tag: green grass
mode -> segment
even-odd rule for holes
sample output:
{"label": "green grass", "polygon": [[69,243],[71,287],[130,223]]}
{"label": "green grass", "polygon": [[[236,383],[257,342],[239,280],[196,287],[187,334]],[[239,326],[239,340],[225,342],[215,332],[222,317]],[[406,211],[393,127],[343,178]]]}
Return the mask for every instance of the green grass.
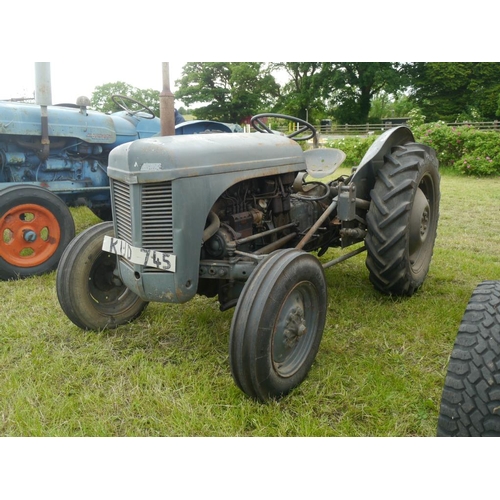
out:
{"label": "green grass", "polygon": [[[327,325],[318,356],[306,381],[281,401],[262,404],[250,400],[234,385],[229,368],[228,341],[232,310],[220,313],[216,300],[198,297],[184,305],[150,304],[138,321],[112,331],[84,332],[72,324],[60,309],[55,290],[55,273],[13,282],[0,282],[2,313],[0,327],[0,435],[8,436],[435,436],[441,392],[448,360],[463,312],[474,287],[482,280],[500,278],[500,179],[470,179],[443,173],[439,232],[429,276],[417,294],[407,299],[395,299],[381,295],[370,286],[364,253],[326,270],[329,292]],[[72,209],[78,232],[98,221],[86,208]],[[337,248],[321,258],[325,261],[341,253]]]}

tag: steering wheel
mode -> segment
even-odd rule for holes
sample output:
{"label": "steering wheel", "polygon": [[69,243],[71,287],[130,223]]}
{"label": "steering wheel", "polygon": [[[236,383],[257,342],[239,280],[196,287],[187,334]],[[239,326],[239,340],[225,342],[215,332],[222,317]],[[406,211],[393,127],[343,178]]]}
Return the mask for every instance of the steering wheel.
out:
{"label": "steering wheel", "polygon": [[[317,133],[316,129],[309,123],[298,118],[282,114],[270,113],[264,113],[253,116],[250,121],[251,125],[259,132],[264,133],[275,133],[262,122],[262,118],[269,118],[267,117],[284,119],[301,125],[299,129],[289,134],[284,134],[289,138],[299,141],[304,141],[316,137]],[[309,135],[298,137],[296,137],[306,131],[310,131]]]}
{"label": "steering wheel", "polygon": [[[128,113],[133,116],[141,112],[146,113],[145,119],[151,119],[155,118],[155,113],[151,109],[141,102],[129,97],[121,95],[112,95],[111,99],[116,105]],[[140,109],[132,111],[126,103],[126,101],[134,105],[138,105]]]}

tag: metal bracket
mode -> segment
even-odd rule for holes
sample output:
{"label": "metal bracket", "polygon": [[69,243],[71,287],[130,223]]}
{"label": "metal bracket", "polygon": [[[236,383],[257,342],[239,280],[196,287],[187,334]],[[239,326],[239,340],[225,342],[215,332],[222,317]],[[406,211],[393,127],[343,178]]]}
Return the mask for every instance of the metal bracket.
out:
{"label": "metal bracket", "polygon": [[337,216],[340,220],[345,221],[350,221],[356,219],[356,186],[351,183],[349,184],[340,186],[340,190],[338,200]]}

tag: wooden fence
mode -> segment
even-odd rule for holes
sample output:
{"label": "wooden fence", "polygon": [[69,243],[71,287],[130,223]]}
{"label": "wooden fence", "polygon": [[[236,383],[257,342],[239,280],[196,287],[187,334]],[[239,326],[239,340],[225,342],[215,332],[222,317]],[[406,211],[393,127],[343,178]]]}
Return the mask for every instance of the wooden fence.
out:
{"label": "wooden fence", "polygon": [[[373,123],[369,123],[356,125],[344,124],[331,124],[333,125],[313,124],[319,133],[326,135],[333,135],[344,136],[349,135],[353,136],[358,135],[364,136],[369,135],[389,129],[396,126],[401,125],[401,123],[392,123],[387,121],[387,122],[375,124]],[[446,125],[452,127],[465,126],[469,126],[479,130],[492,130],[500,132],[500,121],[492,121],[490,122],[462,122],[446,123]],[[279,126],[274,129],[288,134],[289,129],[285,126]],[[248,132],[253,131],[249,125],[248,127]]]}
{"label": "wooden fence", "polygon": [[[318,131],[325,134],[340,135],[369,135],[376,132],[384,131],[400,124],[398,123],[385,122],[377,124],[369,123],[358,125],[354,125],[344,124],[346,125],[332,124],[331,126],[319,125],[315,125]],[[496,121],[486,122],[462,122],[446,123],[446,125],[451,127],[468,126],[481,130],[492,130],[500,132],[500,123],[497,119]]]}

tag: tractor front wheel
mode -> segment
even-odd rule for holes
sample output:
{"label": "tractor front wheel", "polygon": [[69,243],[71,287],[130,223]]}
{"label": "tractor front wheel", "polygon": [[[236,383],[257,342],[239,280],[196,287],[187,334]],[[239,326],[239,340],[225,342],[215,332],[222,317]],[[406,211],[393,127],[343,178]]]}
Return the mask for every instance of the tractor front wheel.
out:
{"label": "tractor front wheel", "polygon": [[117,262],[117,256],[102,250],[102,243],[105,235],[114,236],[113,222],[104,222],[91,227],[78,235],[65,250],[59,264],[56,279],[56,289],[59,302],[64,312],[73,323],[83,329],[90,330],[98,330],[108,328],[113,328],[131,321],[140,315],[148,304],[127,288],[115,273]]}
{"label": "tractor front wheel", "polygon": [[274,251],[255,268],[245,285],[236,307],[231,326],[230,341],[230,362],[233,378],[240,389],[249,396],[262,402],[284,396],[304,380],[312,365],[320,345],[326,318],[327,298],[326,280],[322,266],[314,256],[296,249]]}
{"label": "tractor front wheel", "polygon": [[60,258],[64,250],[75,235],[75,226],[71,213],[66,205],[58,196],[44,188],[36,186],[12,185],[0,191],[0,279],[4,280],[24,278],[33,275],[40,275],[56,269]]}
{"label": "tractor front wheel", "polygon": [[371,203],[367,218],[367,234],[365,242],[367,249],[366,265],[370,273],[370,280],[377,289],[384,293],[403,296],[411,296],[421,285],[427,276],[433,252],[439,215],[440,183],[437,158],[433,149],[416,143],[409,143],[394,148],[390,154],[386,155],[384,164],[377,173],[377,179],[371,193]]}

